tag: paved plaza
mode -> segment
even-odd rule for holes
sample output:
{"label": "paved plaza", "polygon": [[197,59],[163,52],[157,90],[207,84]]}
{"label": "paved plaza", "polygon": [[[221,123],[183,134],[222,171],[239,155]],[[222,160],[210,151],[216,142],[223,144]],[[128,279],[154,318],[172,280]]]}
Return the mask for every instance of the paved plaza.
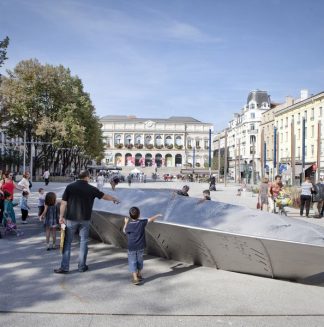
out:
{"label": "paved plaza", "polygon": [[[8,236],[0,240],[0,326],[57,326],[61,325],[74,326],[244,326],[324,326],[324,298],[323,294],[324,278],[301,283],[266,278],[195,266],[146,255],[144,266],[144,284],[136,287],[130,283],[130,275],[127,269],[127,255],[125,250],[93,241],[91,242],[88,257],[89,271],[84,273],[77,272],[77,256],[78,244],[75,242],[71,260],[71,273],[66,275],[54,275],[53,269],[59,267],[61,257],[58,250],[46,251],[44,231],[36,216],[37,210],[37,189],[41,186],[47,190],[61,192],[67,184],[51,183],[46,187],[41,183],[34,183],[30,204],[32,208],[28,224],[22,225],[18,214],[18,227],[25,232],[22,237]],[[255,208],[257,199],[251,192],[243,192],[241,196],[236,195],[238,186],[230,185],[226,187],[218,184],[216,192],[211,192],[212,199]],[[184,182],[157,182],[143,184],[132,183],[131,188],[167,188],[178,189],[184,186]],[[189,183],[191,196],[200,197],[207,184]],[[298,210],[288,208],[288,216],[299,219]],[[309,218],[308,222],[323,225],[324,219],[315,219]],[[129,187],[125,182],[117,187]]]}

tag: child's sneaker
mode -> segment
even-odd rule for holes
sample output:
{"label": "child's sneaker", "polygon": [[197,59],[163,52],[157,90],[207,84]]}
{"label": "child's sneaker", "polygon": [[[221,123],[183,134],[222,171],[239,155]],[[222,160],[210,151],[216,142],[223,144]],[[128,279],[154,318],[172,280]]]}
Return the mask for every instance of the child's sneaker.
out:
{"label": "child's sneaker", "polygon": [[49,244],[46,244],[46,250],[48,251],[52,250],[51,249]]}
{"label": "child's sneaker", "polygon": [[140,284],[140,280],[137,278],[133,278],[132,281],[133,285],[139,285]]}

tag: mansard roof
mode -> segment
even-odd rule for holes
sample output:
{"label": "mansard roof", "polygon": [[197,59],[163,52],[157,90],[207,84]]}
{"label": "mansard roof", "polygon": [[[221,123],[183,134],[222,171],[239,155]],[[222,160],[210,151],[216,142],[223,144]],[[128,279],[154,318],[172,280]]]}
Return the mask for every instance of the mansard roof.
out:
{"label": "mansard roof", "polygon": [[270,97],[266,91],[254,90],[249,93],[247,100],[247,104],[251,103],[249,102],[251,101],[255,101],[257,105],[257,106],[261,106],[264,102],[269,104],[270,106]]}

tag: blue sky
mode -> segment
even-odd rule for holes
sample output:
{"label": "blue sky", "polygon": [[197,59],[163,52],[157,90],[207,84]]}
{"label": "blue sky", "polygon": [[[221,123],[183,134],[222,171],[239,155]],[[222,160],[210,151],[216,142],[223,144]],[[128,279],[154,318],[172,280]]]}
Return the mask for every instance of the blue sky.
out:
{"label": "blue sky", "polygon": [[42,62],[56,65],[61,64],[71,69],[72,74],[80,77],[96,108],[97,115],[122,114],[141,117],[166,118],[173,115],[194,117],[205,122],[214,123],[216,131],[226,127],[234,112],[238,112],[244,105],[250,90],[259,89],[268,91],[273,102],[283,102],[286,95],[298,97],[300,89],[307,88],[314,94],[324,90],[324,1],[320,0],[122,0],[76,0],[72,1],[50,0],[0,0],[0,40],[9,35],[11,42],[8,51],[9,59],[1,70],[14,67],[20,60],[36,58]]}

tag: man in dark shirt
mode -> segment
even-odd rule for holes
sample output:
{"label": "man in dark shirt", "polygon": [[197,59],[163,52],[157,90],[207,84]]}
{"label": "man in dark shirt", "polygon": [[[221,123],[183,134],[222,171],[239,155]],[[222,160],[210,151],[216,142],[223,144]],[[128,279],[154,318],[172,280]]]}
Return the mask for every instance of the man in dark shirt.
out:
{"label": "man in dark shirt", "polygon": [[79,262],[78,267],[79,272],[84,272],[88,270],[88,266],[86,264],[88,249],[88,241],[90,222],[93,204],[95,198],[103,199],[108,201],[112,201],[117,204],[120,203],[118,199],[100,191],[95,187],[89,184],[90,176],[89,172],[86,170],[80,173],[79,180],[72,183],[67,186],[62,197],[60,208],[60,217],[59,224],[66,224],[64,246],[63,248],[62,259],[60,268],[54,270],[54,272],[62,274],[69,272],[69,265],[71,249],[74,234],[79,230],[80,242]]}

